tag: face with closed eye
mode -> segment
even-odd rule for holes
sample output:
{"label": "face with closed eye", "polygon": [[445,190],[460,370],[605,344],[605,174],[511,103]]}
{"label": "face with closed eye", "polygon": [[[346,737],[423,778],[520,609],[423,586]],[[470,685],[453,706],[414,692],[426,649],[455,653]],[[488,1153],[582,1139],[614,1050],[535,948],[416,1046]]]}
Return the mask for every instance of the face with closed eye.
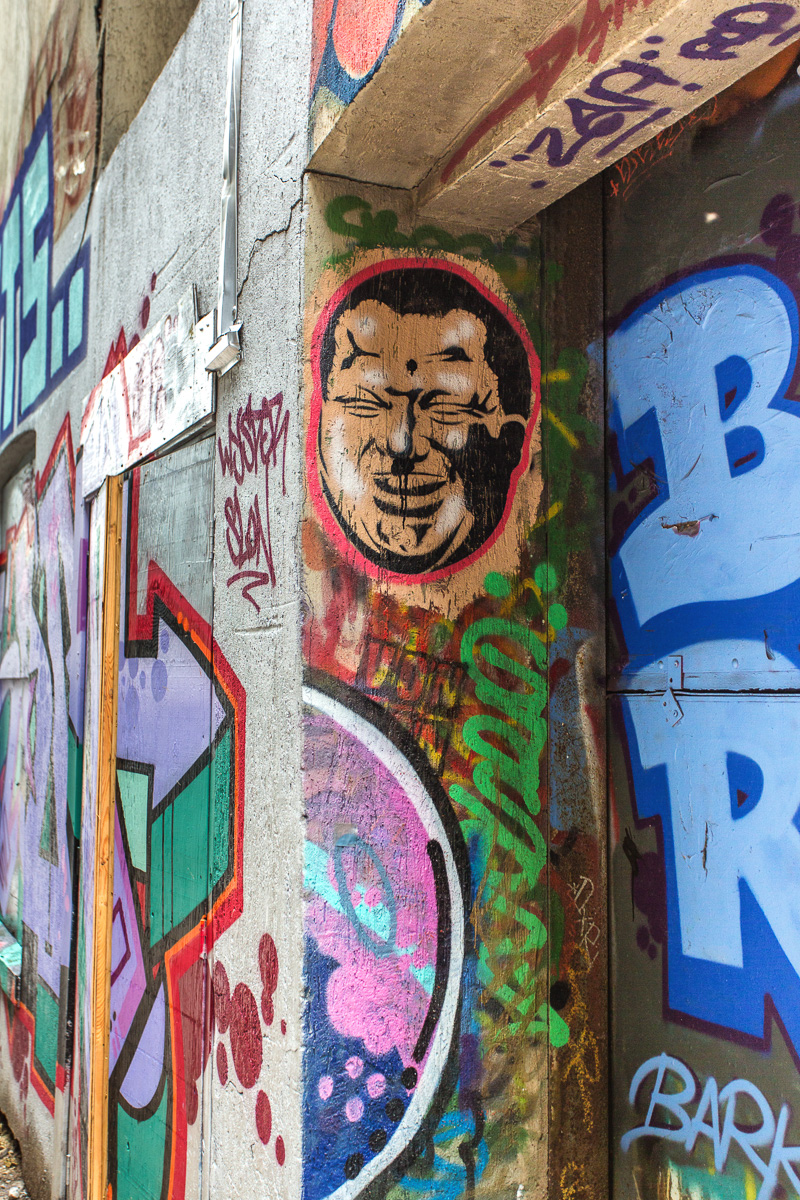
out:
{"label": "face with closed eye", "polygon": [[367,557],[398,571],[430,571],[463,557],[482,514],[473,511],[476,489],[469,484],[476,472],[492,470],[485,448],[500,440],[508,424],[527,425],[523,416],[505,414],[499,397],[498,380],[486,359],[487,326],[475,313],[457,307],[441,316],[396,312],[382,301],[368,299],[341,313],[336,324],[333,360],[325,383],[318,439],[320,476],[328,502],[339,524]]}

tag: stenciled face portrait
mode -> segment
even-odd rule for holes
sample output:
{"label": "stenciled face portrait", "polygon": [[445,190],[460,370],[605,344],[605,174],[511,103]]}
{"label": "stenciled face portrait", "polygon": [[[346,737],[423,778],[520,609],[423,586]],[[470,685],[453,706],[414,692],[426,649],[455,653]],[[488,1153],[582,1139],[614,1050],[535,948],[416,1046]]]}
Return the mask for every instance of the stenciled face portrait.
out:
{"label": "stenciled face portrait", "polygon": [[376,271],[350,290],[328,316],[318,344],[320,399],[316,445],[320,483],[327,507],[350,544],[375,566],[406,575],[425,575],[468,559],[492,537],[507,513],[516,476],[522,468],[533,412],[531,349],[515,319],[477,280],[446,266],[415,265]]}

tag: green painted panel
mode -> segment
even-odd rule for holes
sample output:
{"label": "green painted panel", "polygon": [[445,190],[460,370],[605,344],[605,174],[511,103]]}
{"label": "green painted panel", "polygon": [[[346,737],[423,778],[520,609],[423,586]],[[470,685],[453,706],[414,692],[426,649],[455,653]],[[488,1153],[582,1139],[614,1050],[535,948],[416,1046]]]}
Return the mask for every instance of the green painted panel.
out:
{"label": "green painted panel", "polygon": [[155,1200],[162,1195],[163,1176],[165,1159],[169,1088],[165,1086],[159,1107],[151,1117],[140,1121],[127,1113],[121,1106],[117,1106],[117,1165],[116,1200]]}
{"label": "green painted panel", "polygon": [[[212,887],[224,876],[229,864],[229,821],[231,797],[231,735],[228,731],[221,739],[211,764],[202,770],[175,798],[169,808],[154,821],[151,828],[151,871],[150,875],[151,945],[155,943],[208,898]],[[213,836],[213,849],[209,845],[209,832]]]}
{"label": "green painted panel", "polygon": [[150,873],[150,940],[152,945],[158,942],[163,935],[164,926],[163,915],[164,872],[163,855],[163,815],[151,825],[151,835],[150,850],[151,854]]}
{"label": "green painted panel", "polygon": [[175,799],[172,805],[173,818],[172,863],[172,924],[177,925],[209,895],[209,830],[210,768],[206,767]]}
{"label": "green painted panel", "polygon": [[174,901],[173,894],[174,873],[173,852],[173,806],[171,805],[164,812],[162,821],[163,833],[163,902],[162,927],[165,935],[172,927]]}
{"label": "green painted panel", "polygon": [[147,834],[148,792],[149,780],[146,774],[125,769],[117,769],[117,776],[132,864],[137,870],[146,871],[147,861]]}
{"label": "green painted panel", "polygon": [[35,1051],[36,1057],[51,1081],[55,1081],[58,1044],[59,1009],[57,1000],[43,984],[38,982],[35,1021]]}
{"label": "green painted panel", "polygon": [[68,808],[73,831],[76,837],[80,837],[81,802],[82,790],[82,774],[83,758],[82,749],[71,727],[68,731]]}
{"label": "green painted panel", "polygon": [[212,828],[213,832],[212,886],[216,885],[226,872],[229,860],[229,824],[231,800],[231,732],[229,731],[221,738],[211,765]]}

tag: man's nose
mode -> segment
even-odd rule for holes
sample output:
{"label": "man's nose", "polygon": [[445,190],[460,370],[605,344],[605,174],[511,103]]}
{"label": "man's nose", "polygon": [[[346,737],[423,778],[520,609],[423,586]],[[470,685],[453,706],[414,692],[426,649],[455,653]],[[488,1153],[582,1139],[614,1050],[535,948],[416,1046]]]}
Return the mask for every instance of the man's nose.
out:
{"label": "man's nose", "polygon": [[413,440],[412,419],[410,411],[410,405],[402,405],[399,409],[392,412],[387,433],[387,446],[390,453],[395,456],[404,457],[411,455]]}
{"label": "man's nose", "polygon": [[386,392],[398,398],[389,413],[387,433],[387,447],[390,454],[395,457],[411,457],[414,446],[414,434],[415,420],[414,405],[420,394],[422,389],[413,389],[408,392],[399,393],[387,387]]}

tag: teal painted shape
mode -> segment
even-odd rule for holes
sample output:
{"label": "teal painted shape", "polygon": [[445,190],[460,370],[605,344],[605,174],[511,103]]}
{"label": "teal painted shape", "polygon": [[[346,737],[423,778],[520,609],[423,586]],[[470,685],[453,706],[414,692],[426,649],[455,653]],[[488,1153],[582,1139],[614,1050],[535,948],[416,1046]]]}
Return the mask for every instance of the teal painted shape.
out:
{"label": "teal painted shape", "polygon": [[338,892],[331,880],[329,873],[330,858],[326,851],[311,840],[306,840],[304,848],[304,884],[307,889],[316,893],[338,913],[343,913]]}
{"label": "teal painted shape", "polygon": [[[697,1196],[705,1200],[743,1200],[748,1195],[745,1174],[745,1167],[737,1162],[726,1163],[724,1172],[712,1172],[707,1168],[687,1166],[682,1166],[668,1160],[670,1172],[670,1181],[675,1180],[679,1185],[682,1195]],[[755,1186],[751,1194],[756,1196]]]}
{"label": "teal painted shape", "polygon": [[150,851],[150,937],[151,945],[157,944],[163,935],[163,893],[164,889],[163,860],[163,817],[159,817],[153,824],[151,828]]}
{"label": "teal painted shape", "polygon": [[80,346],[83,336],[84,306],[84,268],[77,268],[70,281],[68,305],[68,334],[67,343],[68,355],[72,355]]}
{"label": "teal painted shape", "polygon": [[230,854],[229,839],[231,795],[231,743],[232,737],[230,728],[219,741],[211,765],[211,782],[213,845],[211,883],[214,887],[224,875],[228,867]]}
{"label": "teal painted shape", "polygon": [[173,850],[173,807],[172,805],[165,810],[162,821],[163,855],[163,906],[161,918],[161,923],[164,934],[168,933],[174,924],[173,915],[173,889],[174,873]]}
{"label": "teal painted shape", "polygon": [[9,929],[0,922],[0,989],[14,1002],[18,999],[22,962],[22,948],[20,943]]}
{"label": "teal painted shape", "polygon": [[64,309],[63,300],[59,300],[54,306],[51,315],[51,375],[55,375],[60,370],[63,363],[64,335]]}
{"label": "teal painted shape", "polygon": [[210,865],[209,842],[210,826],[209,815],[211,772],[208,766],[174,799],[172,806],[172,900],[171,925],[177,925],[192,911],[206,900],[210,892],[209,869]]}
{"label": "teal painted shape", "polygon": [[47,212],[49,203],[50,163],[49,133],[45,133],[25,176],[22,186],[23,215],[22,292],[21,316],[23,323],[33,315],[35,333],[22,359],[20,394],[20,416],[24,415],[36,402],[45,389],[47,382],[48,309],[50,265],[50,238],[45,237],[36,253],[35,248],[36,228]]}
{"label": "teal painted shape", "polygon": [[154,1200],[162,1195],[162,1191],[166,1152],[168,1104],[169,1089],[165,1086],[159,1107],[151,1117],[140,1120],[128,1113],[121,1105],[117,1105],[117,1163],[116,1200]]}
{"label": "teal painted shape", "polygon": [[4,342],[2,432],[6,433],[13,426],[14,416],[17,330],[16,326],[15,279],[20,264],[21,206],[18,195],[7,215],[2,240],[2,269],[0,276],[5,303],[6,323]]}
{"label": "teal painted shape", "polygon": [[70,726],[68,733],[68,786],[67,797],[68,809],[73,832],[76,837],[80,836],[83,755],[81,746]]}
{"label": "teal painted shape", "polygon": [[229,829],[231,794],[231,734],[229,730],[221,738],[211,762],[175,797],[170,805],[152,823],[150,837],[150,914],[151,944],[155,944],[209,898],[212,888],[225,874],[230,859]]}
{"label": "teal painted shape", "polygon": [[58,1001],[45,986],[38,982],[35,1021],[35,1054],[38,1061],[47,1074],[50,1081],[55,1081],[58,1045],[59,1009]]}
{"label": "teal painted shape", "polygon": [[132,864],[136,870],[146,871],[147,861],[147,827],[149,779],[145,773],[123,769],[117,769],[117,777]]}
{"label": "teal painted shape", "polygon": [[[344,913],[338,890],[331,881],[330,857],[324,849],[308,839],[305,843],[304,864],[304,886],[314,892],[338,913]],[[382,902],[369,906],[365,902],[362,888],[356,887],[353,892],[359,897],[356,904],[351,898],[352,910],[360,924],[386,943],[389,939],[391,930],[391,912]],[[417,949],[416,945],[405,951],[396,948],[397,954],[412,953]]]}

